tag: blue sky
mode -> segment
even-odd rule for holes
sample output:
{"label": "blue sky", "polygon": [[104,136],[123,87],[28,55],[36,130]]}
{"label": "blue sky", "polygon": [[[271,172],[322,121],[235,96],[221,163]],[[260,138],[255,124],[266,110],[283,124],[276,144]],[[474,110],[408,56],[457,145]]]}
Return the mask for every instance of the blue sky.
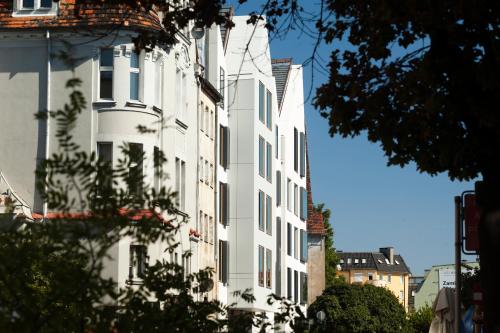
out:
{"label": "blue sky", "polygon": [[[473,182],[453,182],[444,174],[432,177],[426,174],[421,174],[416,171],[415,165],[410,165],[404,168],[386,166],[386,158],[378,144],[370,143],[365,136],[346,139],[339,137],[331,138],[328,133],[328,123],[311,104],[311,99],[305,103],[309,155],[311,168],[313,199],[316,203],[322,202],[333,211],[331,222],[335,231],[334,244],[337,249],[345,251],[377,251],[379,247],[394,246],[396,252],[402,255],[414,275],[420,275],[431,265],[453,263],[454,257],[454,206],[453,197],[465,190],[473,189]],[[291,31],[284,40],[274,39],[271,44],[272,58],[292,57],[295,63],[300,64],[311,56],[315,41],[297,31]],[[235,4],[237,14],[243,15],[253,10],[258,10],[260,1],[249,1],[249,4],[239,7]],[[306,96],[311,86],[311,67],[304,67],[304,87]],[[314,74],[313,89],[329,78],[319,71]],[[324,45],[320,48],[320,55],[325,61],[323,65],[327,65],[331,47]]]}

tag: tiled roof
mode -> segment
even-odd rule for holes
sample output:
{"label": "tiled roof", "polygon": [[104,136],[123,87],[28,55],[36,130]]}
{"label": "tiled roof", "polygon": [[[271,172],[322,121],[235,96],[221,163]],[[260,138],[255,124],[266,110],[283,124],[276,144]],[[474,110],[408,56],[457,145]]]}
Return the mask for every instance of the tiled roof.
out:
{"label": "tiled roof", "polygon": [[93,28],[100,27],[121,26],[125,28],[143,30],[162,30],[160,21],[155,11],[147,11],[143,9],[132,9],[125,5],[100,3],[96,1],[68,0],[60,0],[58,14],[53,16],[24,16],[12,17],[13,5],[13,0],[0,0],[0,29],[33,29],[82,28],[89,27]]}
{"label": "tiled roof", "polygon": [[286,92],[286,88],[292,63],[292,58],[285,58],[283,59],[272,59],[272,73],[275,78],[277,98],[278,102],[278,107],[281,111],[282,102]]}
{"label": "tiled roof", "polygon": [[[403,273],[410,274],[410,271],[401,255],[394,255],[394,264],[387,264],[385,254],[378,252],[337,252],[338,257],[344,261],[340,264],[343,271],[354,269],[370,269],[388,273]],[[350,263],[348,263],[348,259],[352,259]],[[365,259],[366,263],[363,263],[363,259]],[[356,258],[358,262],[355,264]]]}

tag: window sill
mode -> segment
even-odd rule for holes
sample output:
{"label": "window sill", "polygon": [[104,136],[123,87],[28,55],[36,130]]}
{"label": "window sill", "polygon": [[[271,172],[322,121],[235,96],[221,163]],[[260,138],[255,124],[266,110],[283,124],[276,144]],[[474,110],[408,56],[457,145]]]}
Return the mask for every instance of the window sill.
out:
{"label": "window sill", "polygon": [[95,107],[112,107],[116,106],[116,101],[112,100],[99,100],[94,102],[91,104]]}
{"label": "window sill", "polygon": [[141,285],[145,282],[141,279],[127,279],[126,282],[127,285]]}
{"label": "window sill", "polygon": [[12,15],[13,17],[17,17],[38,16],[56,16],[57,14],[57,8],[41,8],[37,9],[19,9],[14,11]]}
{"label": "window sill", "polygon": [[177,122],[175,123],[184,129],[187,129],[188,127],[188,125],[186,124],[181,120],[177,118],[175,122]]}
{"label": "window sill", "polygon": [[160,114],[164,113],[162,112],[164,111],[160,108],[156,106],[154,106],[152,107],[153,111],[154,111]]}
{"label": "window sill", "polygon": [[129,107],[133,107],[145,109],[147,106],[147,105],[141,102],[137,101],[127,101],[125,105],[125,106]]}

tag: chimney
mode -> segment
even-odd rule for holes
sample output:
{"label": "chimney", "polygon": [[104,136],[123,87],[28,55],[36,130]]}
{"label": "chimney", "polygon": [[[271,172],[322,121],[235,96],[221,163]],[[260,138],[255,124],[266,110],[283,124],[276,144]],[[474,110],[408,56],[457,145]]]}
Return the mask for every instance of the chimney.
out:
{"label": "chimney", "polygon": [[379,249],[380,252],[385,255],[385,256],[389,261],[391,265],[394,264],[394,248],[392,247],[385,247]]}

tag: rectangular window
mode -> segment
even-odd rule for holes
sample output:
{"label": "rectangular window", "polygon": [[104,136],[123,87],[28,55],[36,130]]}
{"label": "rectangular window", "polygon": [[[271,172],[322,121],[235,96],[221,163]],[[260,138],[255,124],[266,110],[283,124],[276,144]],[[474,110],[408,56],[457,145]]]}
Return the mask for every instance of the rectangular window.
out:
{"label": "rectangular window", "polygon": [[290,300],[292,300],[292,270],[291,268],[287,268],[287,298]]}
{"label": "rectangular window", "polygon": [[363,282],[363,273],[354,273],[354,282]]}
{"label": "rectangular window", "polygon": [[281,296],[281,218],[277,216],[276,221],[276,249],[275,282],[275,291],[276,295]]}
{"label": "rectangular window", "polygon": [[294,184],[294,213],[297,217],[298,215],[298,208],[299,204],[298,199],[298,188],[297,184]]}
{"label": "rectangular window", "polygon": [[144,161],[143,145],[138,143],[129,143],[129,154],[130,164],[129,162],[128,186],[130,195],[138,197],[142,197],[143,185],[143,159]]}
{"label": "rectangular window", "polygon": [[298,275],[298,271],[294,270],[294,300],[296,303],[299,302],[299,286]]}
{"label": "rectangular window", "polygon": [[272,127],[272,95],[270,91],[268,89],[266,95],[267,96],[266,101],[267,99],[266,112],[266,123],[268,128],[271,129]]}
{"label": "rectangular window", "polygon": [[160,56],[156,61],[154,77],[155,81],[155,94],[154,105],[159,108],[161,109],[162,107],[162,86],[163,70],[163,66],[161,65],[162,61],[162,57]]}
{"label": "rectangular window", "polygon": [[112,181],[113,181],[112,177],[113,157],[113,144],[110,142],[97,142],[97,154],[99,162],[103,163],[104,170],[98,175],[100,181],[98,185],[99,187],[99,193],[100,195],[107,192],[112,188]]}
{"label": "rectangular window", "polygon": [[22,0],[22,9],[34,9],[34,0]]}
{"label": "rectangular window", "polygon": [[208,136],[209,136],[209,125],[210,121],[209,116],[210,118],[210,113],[208,107],[209,106],[205,106],[205,118],[204,116],[205,122],[204,127],[205,131],[205,135]]}
{"label": "rectangular window", "polygon": [[301,229],[300,232],[300,261],[305,262],[307,262],[308,258],[308,250],[307,237],[307,233],[306,231]]}
{"label": "rectangular window", "polygon": [[259,120],[263,123],[265,123],[265,88],[262,82],[259,81]]}
{"label": "rectangular window", "polygon": [[52,5],[53,1],[51,0],[40,0],[40,8],[42,8],[47,9],[52,7]]}
{"label": "rectangular window", "polygon": [[210,164],[210,168],[209,181],[210,187],[212,187],[213,189],[214,183],[214,168],[213,164]]}
{"label": "rectangular window", "polygon": [[229,201],[228,184],[224,183],[221,182],[219,188],[219,215],[220,219],[219,222],[226,226],[230,225],[229,224]]}
{"label": "rectangular window", "polygon": [[199,219],[198,224],[199,224],[197,229],[200,233],[200,238],[203,239],[204,230],[203,229],[203,212],[201,209],[199,212]]}
{"label": "rectangular window", "polygon": [[220,66],[220,70],[219,87],[219,92],[222,97],[220,105],[221,108],[224,108],[225,90],[225,72],[223,68],[221,67]]}
{"label": "rectangular window", "polygon": [[264,249],[262,246],[258,246],[258,282],[259,286],[264,287]]}
{"label": "rectangular window", "polygon": [[203,132],[204,132],[205,110],[204,103],[202,102],[200,102],[199,109],[199,129]]}
{"label": "rectangular window", "polygon": [[204,161],[203,157],[200,156],[199,161],[199,179],[202,183],[203,182],[204,176]]}
{"label": "rectangular window", "polygon": [[276,206],[281,206],[281,171],[276,171]]}
{"label": "rectangular window", "polygon": [[138,101],[139,99],[139,89],[140,61],[139,56],[134,50],[131,54],[130,63],[130,100]]}
{"label": "rectangular window", "polygon": [[291,178],[287,178],[287,207],[288,211],[292,212],[292,183],[290,179]]}
{"label": "rectangular window", "polygon": [[209,218],[207,214],[204,214],[204,237],[204,241],[208,243],[210,239],[209,236],[210,233]]}
{"label": "rectangular window", "polygon": [[113,97],[113,65],[114,57],[112,48],[101,48],[100,51],[99,72],[100,76],[99,81],[99,99],[107,99],[111,100]]}
{"label": "rectangular window", "polygon": [[270,289],[272,288],[272,254],[271,250],[267,249],[266,250],[266,287]]}
{"label": "rectangular window", "polygon": [[144,278],[147,272],[148,261],[147,250],[146,246],[142,245],[130,245],[129,254],[130,255],[129,260],[129,280],[133,281]]}
{"label": "rectangular window", "polygon": [[185,209],[185,197],[186,169],[185,162],[180,159],[176,157],[175,162],[176,174],[175,187],[176,185],[175,190],[177,194],[176,201],[177,199],[177,205],[179,210],[184,211]]}
{"label": "rectangular window", "polygon": [[275,158],[278,159],[279,153],[279,129],[277,125],[275,127]]}
{"label": "rectangular window", "polygon": [[305,221],[307,218],[307,193],[305,188],[301,187],[300,190],[300,216],[301,220]]}
{"label": "rectangular window", "polygon": [[298,171],[298,159],[299,161],[298,154],[298,132],[296,128],[294,128],[294,149],[293,153],[294,157],[294,169],[297,173]]}
{"label": "rectangular window", "polygon": [[219,151],[220,157],[220,164],[224,169],[228,169],[229,155],[229,128],[221,125],[220,128],[220,153]]}
{"label": "rectangular window", "polygon": [[209,172],[210,174],[209,164],[208,160],[205,160],[204,171],[205,172],[204,177],[205,184],[209,185]]}
{"label": "rectangular window", "polygon": [[306,148],[305,137],[305,133],[301,132],[300,135],[300,175],[301,177],[305,177],[306,163]]}
{"label": "rectangular window", "polygon": [[210,244],[214,244],[214,221],[213,217],[210,216],[208,221],[209,227],[209,242]]}
{"label": "rectangular window", "polygon": [[293,242],[292,233],[292,226],[289,222],[287,225],[287,255],[292,256],[292,246]]}
{"label": "rectangular window", "polygon": [[219,267],[218,271],[219,281],[223,283],[223,284],[227,284],[228,280],[228,252],[229,254],[228,242],[223,240],[219,240]]}
{"label": "rectangular window", "polygon": [[390,284],[392,282],[392,278],[391,274],[388,274],[387,279],[387,280]]}
{"label": "rectangular window", "polygon": [[259,137],[259,174],[261,177],[265,177],[265,141],[260,135]]}
{"label": "rectangular window", "polygon": [[157,193],[160,189],[161,168],[162,164],[162,157],[160,153],[159,147],[155,146],[154,147],[153,155],[154,175],[154,185],[153,183],[154,188]]}
{"label": "rectangular window", "polygon": [[400,293],[399,297],[401,301],[404,301],[404,291],[400,291]]}
{"label": "rectangular window", "polygon": [[300,303],[302,304],[306,304],[307,302],[308,289],[307,286],[307,274],[303,272],[300,272]]}
{"label": "rectangular window", "polygon": [[294,258],[297,259],[299,258],[299,237],[298,228],[294,228]]}
{"label": "rectangular window", "polygon": [[265,196],[263,192],[259,190],[258,197],[258,201],[259,205],[258,210],[259,208],[259,230],[264,231],[265,225],[264,218],[265,220]]}
{"label": "rectangular window", "polygon": [[271,197],[266,195],[266,230],[267,234],[271,235],[272,233],[272,201]]}
{"label": "rectangular window", "polygon": [[368,272],[368,280],[371,280],[369,281],[373,280],[373,273],[372,272]]}
{"label": "rectangular window", "polygon": [[272,145],[268,143],[266,143],[266,179],[270,182],[272,182]]}

